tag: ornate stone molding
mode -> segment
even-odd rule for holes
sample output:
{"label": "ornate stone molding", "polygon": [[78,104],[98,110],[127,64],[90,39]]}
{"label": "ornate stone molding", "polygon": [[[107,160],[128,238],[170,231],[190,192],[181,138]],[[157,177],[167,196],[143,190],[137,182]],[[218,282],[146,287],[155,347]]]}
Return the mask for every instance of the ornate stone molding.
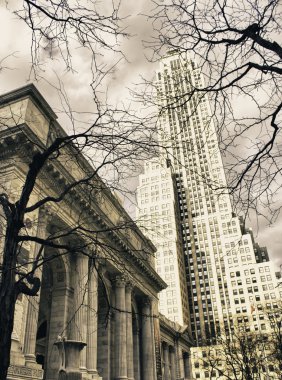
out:
{"label": "ornate stone molding", "polygon": [[153,298],[151,297],[146,295],[146,296],[143,297],[141,301],[142,306],[146,307],[150,307],[151,309]]}
{"label": "ornate stone molding", "polygon": [[39,379],[41,380],[43,377],[43,370],[41,369],[35,368],[31,368],[24,366],[15,365],[11,365],[8,370],[8,373],[9,377],[17,379],[17,380],[21,378],[26,379],[24,378],[31,379],[29,378],[35,379]]}
{"label": "ornate stone molding", "polygon": [[126,285],[126,289],[125,287],[126,292],[134,293],[133,292],[134,285],[133,282],[131,280],[127,280]]}
{"label": "ornate stone molding", "polygon": [[128,279],[125,275],[119,274],[115,276],[112,279],[113,286],[117,288],[121,288],[125,287],[128,281]]}

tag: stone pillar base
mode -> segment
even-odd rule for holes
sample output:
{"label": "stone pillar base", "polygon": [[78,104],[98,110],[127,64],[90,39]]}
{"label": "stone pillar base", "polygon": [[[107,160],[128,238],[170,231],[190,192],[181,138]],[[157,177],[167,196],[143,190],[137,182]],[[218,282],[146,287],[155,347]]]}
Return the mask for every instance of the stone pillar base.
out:
{"label": "stone pillar base", "polygon": [[37,367],[42,368],[42,366],[37,364],[36,361],[36,359],[34,355],[25,355],[25,365],[30,368],[35,368]]}

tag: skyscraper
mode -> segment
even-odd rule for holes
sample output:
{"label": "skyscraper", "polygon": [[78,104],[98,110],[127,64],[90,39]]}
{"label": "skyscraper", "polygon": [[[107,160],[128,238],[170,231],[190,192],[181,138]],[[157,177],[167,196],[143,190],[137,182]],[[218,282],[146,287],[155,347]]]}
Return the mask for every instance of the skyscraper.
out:
{"label": "skyscraper", "polygon": [[[161,60],[156,83],[157,98],[161,112],[159,127],[159,140],[167,148],[160,153],[160,158],[146,163],[137,192],[138,212],[142,227],[150,232],[150,236],[158,248],[156,260],[156,268],[169,286],[160,296],[160,310],[168,317],[177,320],[177,312],[174,313],[171,303],[178,293],[176,310],[182,308],[182,322],[191,324],[192,336],[200,346],[212,341],[223,326],[227,331],[232,327],[234,320],[247,322],[252,330],[264,328],[257,315],[265,304],[271,305],[276,303],[279,293],[275,286],[276,280],[274,267],[269,261],[267,251],[254,242],[253,235],[233,212],[229,195],[218,189],[226,186],[225,174],[215,128],[211,114],[207,96],[192,92],[194,88],[203,86],[203,76],[194,62],[176,52],[171,52]],[[187,317],[187,299],[183,293],[185,287],[188,298],[189,317]],[[173,248],[173,254],[168,256],[167,244]],[[185,276],[181,275],[183,259],[185,263]],[[174,281],[179,271],[179,281]]]}

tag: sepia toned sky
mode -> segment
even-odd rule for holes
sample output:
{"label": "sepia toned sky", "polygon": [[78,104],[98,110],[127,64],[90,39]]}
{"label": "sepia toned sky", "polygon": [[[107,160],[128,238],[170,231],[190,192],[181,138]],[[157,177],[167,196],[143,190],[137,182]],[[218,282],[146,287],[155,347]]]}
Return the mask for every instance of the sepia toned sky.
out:
{"label": "sepia toned sky", "polygon": [[[37,73],[36,82],[31,69],[31,33],[27,26],[12,12],[17,4],[17,0],[11,0],[6,4],[3,0],[0,4],[0,32],[1,38],[0,63],[0,94],[17,88],[33,81],[46,99],[59,116],[59,120],[64,127],[64,119],[60,114],[61,108],[57,92],[53,86],[63,85],[72,108],[77,111],[89,111],[93,105],[92,99],[90,61],[89,53],[86,49],[80,48],[74,49],[72,58],[74,71],[67,71],[59,56],[55,56],[50,60],[48,48],[43,46],[40,52],[41,66]],[[130,34],[130,38],[120,40],[120,47],[126,58],[122,59],[112,52],[107,52],[99,58],[100,62],[108,65],[115,64],[110,73],[103,80],[103,91],[107,92],[107,96],[110,102],[131,102],[130,90],[142,81],[141,77],[152,79],[158,63],[152,63],[147,59],[150,55],[150,51],[144,48],[144,41],[149,40],[154,34],[153,28],[147,16],[155,6],[151,0],[141,0],[137,2],[130,0],[122,0],[120,12],[124,19],[123,24],[126,32]],[[252,220],[247,222],[252,227],[258,242],[263,246],[267,246],[270,256],[278,266],[282,263],[281,245],[282,215],[270,227],[263,218],[256,219],[252,214]],[[136,177],[132,182],[131,186],[137,186]],[[105,7],[112,1],[104,1]]]}

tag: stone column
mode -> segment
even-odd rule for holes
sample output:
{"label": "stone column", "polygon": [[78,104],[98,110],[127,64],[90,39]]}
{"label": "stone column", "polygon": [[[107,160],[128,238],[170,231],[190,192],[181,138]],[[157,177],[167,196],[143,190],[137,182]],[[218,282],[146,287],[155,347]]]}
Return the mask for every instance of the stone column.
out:
{"label": "stone column", "polygon": [[185,352],[183,355],[184,365],[184,369],[185,379],[190,380],[190,356],[188,352]]}
{"label": "stone column", "polygon": [[177,343],[176,349],[177,353],[177,362],[178,374],[178,378],[185,378],[184,367],[183,351],[182,350],[178,342]]}
{"label": "stone column", "polygon": [[125,292],[126,313],[126,335],[127,357],[127,374],[128,380],[134,380],[134,374],[133,353],[133,337],[132,316],[132,290],[133,286],[129,281],[126,285]]}
{"label": "stone column", "polygon": [[142,379],[155,380],[155,367],[154,342],[152,321],[151,304],[151,300],[147,297],[143,299],[142,310],[142,327],[141,325],[142,333]]}
{"label": "stone column", "polygon": [[114,361],[115,359],[114,368],[114,379],[117,380],[127,379],[127,353],[126,334],[127,330],[126,325],[127,317],[125,299],[125,291],[126,279],[122,276],[118,276],[114,279],[115,295],[115,344]]}
{"label": "stone column", "polygon": [[176,370],[176,358],[175,349],[172,347],[171,346],[169,351],[170,363],[170,368],[171,376],[171,380],[175,380],[177,379]]}
{"label": "stone column", "polygon": [[140,346],[139,337],[140,331],[137,325],[134,329],[133,332],[133,342],[134,360],[134,379],[136,380],[140,380],[140,355],[139,344]]}
{"label": "stone column", "polygon": [[94,266],[94,262],[90,259],[88,283],[88,299],[87,322],[87,336],[86,359],[86,365],[88,372],[93,376],[97,374],[97,343],[98,321],[98,275],[96,267]]}
{"label": "stone column", "polygon": [[[28,297],[28,306],[27,310],[26,323],[24,344],[23,353],[24,351],[25,361],[27,366],[33,366],[36,362],[35,352],[36,344],[36,338],[38,322],[39,304],[39,297]],[[48,221],[50,214],[44,209],[39,211],[37,231],[36,236],[44,239],[46,235],[46,229]],[[33,244],[33,252],[30,252],[29,259],[36,259],[39,253],[41,248],[39,244]],[[35,277],[42,278],[42,266],[35,271]],[[43,256],[43,250],[41,254]],[[31,271],[31,268],[27,269]]]}
{"label": "stone column", "polygon": [[[86,343],[87,339],[87,326],[88,292],[88,257],[81,254],[77,254],[76,261],[75,269],[74,296],[74,306],[72,311],[70,327],[70,340],[79,342]],[[86,350],[82,349],[80,357],[80,366],[82,370],[86,370]]]}
{"label": "stone column", "polygon": [[163,342],[163,350],[164,368],[164,380],[170,380],[170,375],[169,358],[169,351],[168,344],[165,342]]}

